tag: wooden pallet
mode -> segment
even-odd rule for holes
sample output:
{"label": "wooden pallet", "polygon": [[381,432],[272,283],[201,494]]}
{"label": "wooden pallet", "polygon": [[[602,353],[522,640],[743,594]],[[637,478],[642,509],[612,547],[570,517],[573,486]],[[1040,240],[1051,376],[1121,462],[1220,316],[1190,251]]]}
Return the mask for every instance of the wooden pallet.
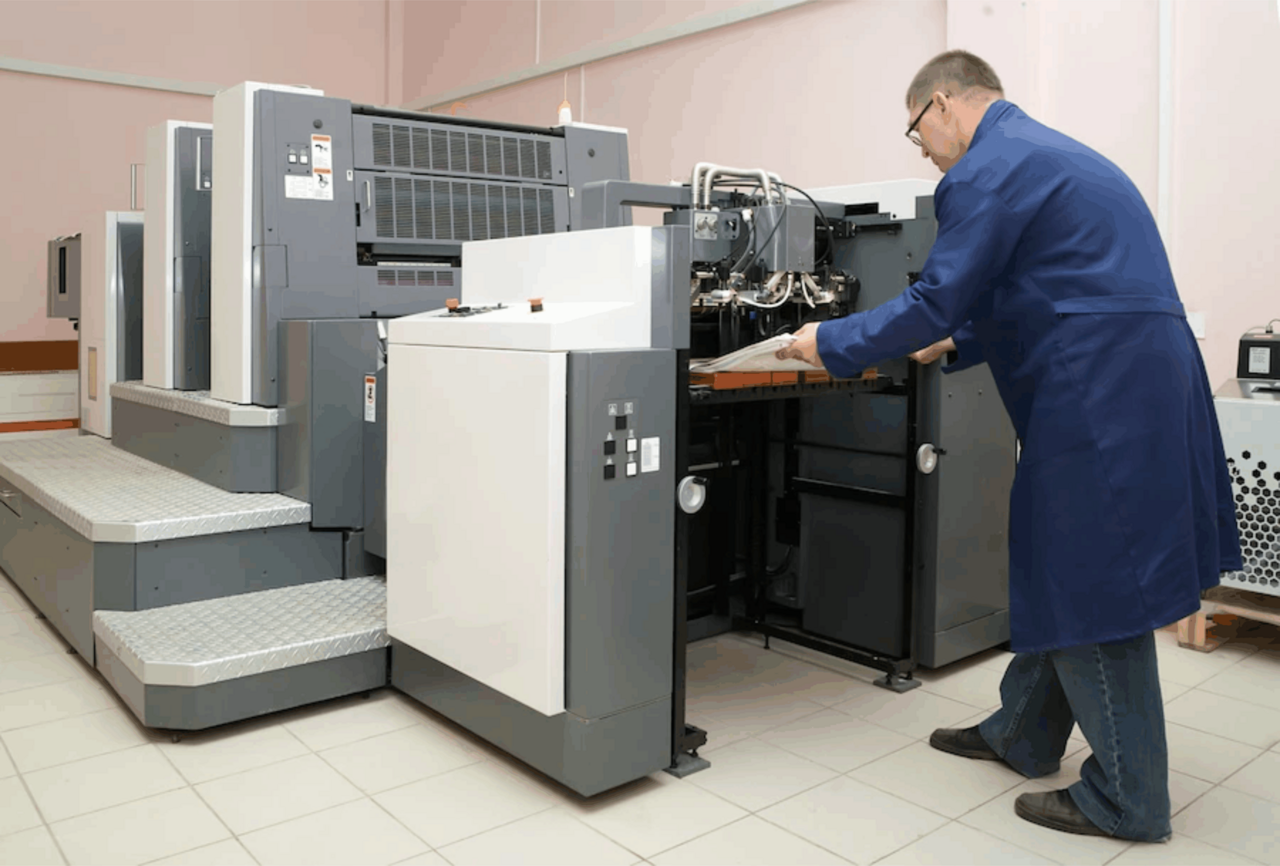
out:
{"label": "wooden pallet", "polygon": [[1206,592],[1199,612],[1178,622],[1177,626],[1179,646],[1207,653],[1214,651],[1241,630],[1245,623],[1267,623],[1280,627],[1280,598],[1233,588],[1218,586]]}

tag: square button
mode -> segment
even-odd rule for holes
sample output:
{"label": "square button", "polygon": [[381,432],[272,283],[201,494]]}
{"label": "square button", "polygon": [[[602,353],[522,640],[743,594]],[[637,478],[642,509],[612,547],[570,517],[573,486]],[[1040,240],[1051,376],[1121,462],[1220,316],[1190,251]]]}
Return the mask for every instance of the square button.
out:
{"label": "square button", "polygon": [[636,476],[638,469],[638,464],[632,462],[626,463],[626,473],[627,477],[632,477]]}
{"label": "square button", "polygon": [[616,440],[611,440],[604,442],[604,455],[614,455],[616,452],[616,447],[617,443]]}
{"label": "square button", "polygon": [[633,438],[627,440],[627,453],[636,453],[638,446],[638,441]]}
{"label": "square button", "polygon": [[615,430],[623,430],[627,429],[628,423],[628,417],[624,415],[616,416],[615,423]]}
{"label": "square button", "polygon": [[301,164],[308,164],[309,159],[306,154],[300,154],[299,159]]}
{"label": "square button", "polygon": [[609,480],[615,478],[616,474],[616,466],[612,465],[606,465],[604,468],[604,479]]}

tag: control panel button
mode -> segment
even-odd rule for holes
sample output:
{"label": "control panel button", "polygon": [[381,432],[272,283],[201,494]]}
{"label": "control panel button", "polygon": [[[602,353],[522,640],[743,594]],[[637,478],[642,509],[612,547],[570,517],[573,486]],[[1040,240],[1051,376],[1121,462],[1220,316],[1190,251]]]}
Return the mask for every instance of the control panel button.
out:
{"label": "control panel button", "polygon": [[615,418],[615,430],[625,430],[628,426],[628,417],[624,415],[620,415]]}
{"label": "control panel button", "polygon": [[631,438],[627,440],[626,447],[627,453],[635,453],[638,448],[638,440]]}
{"label": "control panel button", "polygon": [[614,479],[616,475],[616,466],[612,465],[606,465],[604,468],[604,479],[609,480]]}
{"label": "control panel button", "polygon": [[301,164],[308,164],[310,158],[304,153],[299,155],[299,160]]}
{"label": "control panel button", "polygon": [[298,159],[296,153],[289,153],[287,158],[289,163],[293,164],[297,163]]}
{"label": "control panel button", "polygon": [[633,477],[637,475],[638,469],[638,464],[632,462],[626,463],[626,477]]}
{"label": "control panel button", "polygon": [[609,440],[604,443],[604,455],[614,455],[616,452],[616,448],[617,442],[614,440]]}

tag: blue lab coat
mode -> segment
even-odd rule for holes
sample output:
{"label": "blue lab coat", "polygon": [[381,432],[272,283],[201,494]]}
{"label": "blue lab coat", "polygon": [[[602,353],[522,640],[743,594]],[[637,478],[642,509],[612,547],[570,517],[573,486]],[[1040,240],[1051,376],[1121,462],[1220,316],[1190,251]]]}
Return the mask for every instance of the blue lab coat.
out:
{"label": "blue lab coat", "polygon": [[1184,312],[1154,220],[1137,189],[1120,169],[1092,150],[1030,118],[1008,101],[997,101],[985,112],[967,152],[939,183],[934,200],[939,232],[919,281],[875,310],[821,323],[816,334],[819,356],[832,375],[849,378],[880,361],[901,357],[951,335],[956,340],[958,360],[947,371],[987,362],[1023,446],[1011,499],[1009,535],[1012,648],[1021,652],[1117,641],[1161,627],[1197,611],[1201,590],[1217,585],[1220,573],[1242,568],[1230,481],[1207,374]]}

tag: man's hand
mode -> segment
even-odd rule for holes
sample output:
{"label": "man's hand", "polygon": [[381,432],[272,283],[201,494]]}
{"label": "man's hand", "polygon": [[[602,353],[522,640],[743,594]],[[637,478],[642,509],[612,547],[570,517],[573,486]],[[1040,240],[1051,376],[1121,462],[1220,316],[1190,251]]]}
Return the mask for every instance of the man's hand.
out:
{"label": "man's hand", "polygon": [[913,353],[909,357],[918,362],[925,365],[931,364],[943,355],[951,352],[955,352],[957,348],[954,342],[951,338],[947,338],[930,346]]}
{"label": "man's hand", "polygon": [[801,360],[819,369],[823,369],[824,365],[819,356],[817,346],[817,323],[810,323],[803,326],[795,335],[796,339],[788,346],[776,352],[776,357],[781,360],[794,359]]}

